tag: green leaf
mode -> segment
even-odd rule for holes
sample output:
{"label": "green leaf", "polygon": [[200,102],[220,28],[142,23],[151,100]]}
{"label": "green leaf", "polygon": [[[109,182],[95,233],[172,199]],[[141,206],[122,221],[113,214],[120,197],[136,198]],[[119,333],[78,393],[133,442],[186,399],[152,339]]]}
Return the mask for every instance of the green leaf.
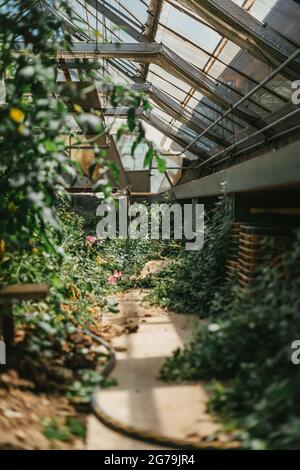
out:
{"label": "green leaf", "polygon": [[69,430],[61,424],[57,418],[52,418],[45,420],[45,421],[43,425],[43,433],[47,439],[52,440],[58,440],[64,442],[69,442],[72,438],[72,436]]}
{"label": "green leaf", "polygon": [[70,432],[74,435],[80,438],[84,439],[86,436],[86,430],[84,426],[78,419],[71,417],[70,416],[67,420],[67,427],[69,431]]}
{"label": "green leaf", "polygon": [[150,103],[148,102],[150,101],[145,100],[143,104],[143,107],[144,111],[148,111],[152,109],[152,107]]}
{"label": "green leaf", "polygon": [[128,124],[129,131],[132,132],[133,132],[136,126],[136,117],[135,108],[130,108],[128,112],[127,120]]}
{"label": "green leaf", "polygon": [[120,169],[116,163],[112,161],[110,161],[106,163],[113,176],[113,178],[117,181],[119,181],[120,177]]}
{"label": "green leaf", "polygon": [[133,143],[131,149],[131,156],[134,157],[135,153],[136,150],[139,144],[139,142],[137,138]]}
{"label": "green leaf", "polygon": [[118,142],[124,134],[128,129],[127,126],[123,126],[125,125],[121,126],[117,131],[117,135],[116,133],[117,139]]}
{"label": "green leaf", "polygon": [[97,166],[97,162],[94,162],[89,166],[88,170],[88,174],[90,179],[94,178],[93,177],[94,172]]}
{"label": "green leaf", "polygon": [[153,160],[154,154],[154,152],[153,148],[149,148],[149,149],[146,154],[144,161],[144,168],[145,168],[151,165],[151,164]]}
{"label": "green leaf", "polygon": [[47,140],[43,142],[43,144],[46,150],[51,153],[56,151],[57,150],[57,146],[56,142],[48,140]]}
{"label": "green leaf", "polygon": [[158,155],[156,155],[157,169],[158,167],[159,172],[164,173],[165,173],[166,169],[166,163],[165,159],[161,157]]}
{"label": "green leaf", "polygon": [[51,280],[51,284],[54,288],[59,289],[63,288],[64,286],[64,285],[59,276],[56,273],[52,275]]}

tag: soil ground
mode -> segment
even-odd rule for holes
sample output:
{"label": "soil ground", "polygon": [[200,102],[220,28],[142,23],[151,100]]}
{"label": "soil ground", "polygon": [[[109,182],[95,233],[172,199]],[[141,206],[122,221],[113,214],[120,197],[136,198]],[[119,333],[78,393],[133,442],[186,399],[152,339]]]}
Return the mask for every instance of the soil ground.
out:
{"label": "soil ground", "polygon": [[[203,384],[167,384],[159,380],[159,371],[166,358],[176,349],[182,347],[190,338],[196,322],[196,317],[176,314],[157,307],[147,306],[143,300],[148,290],[132,290],[113,297],[118,303],[119,313],[102,312],[94,323],[93,331],[112,344],[117,354],[117,365],[112,375],[117,381],[117,386],[101,390],[97,398],[103,409],[115,419],[144,431],[156,432],[174,438],[198,442],[209,437],[221,441],[230,441],[230,435],[224,435],[215,417],[207,413],[208,395]],[[0,449],[107,449],[111,450],[150,449],[158,449],[159,447],[126,437],[107,428],[93,415],[78,413],[62,394],[35,393],[33,382],[20,378],[15,371],[11,370],[0,374]],[[45,430],[49,421],[54,420],[64,430],[70,417],[87,428],[87,439],[72,434],[62,439],[51,436]],[[143,268],[142,277],[158,271],[161,267],[152,262]]]}

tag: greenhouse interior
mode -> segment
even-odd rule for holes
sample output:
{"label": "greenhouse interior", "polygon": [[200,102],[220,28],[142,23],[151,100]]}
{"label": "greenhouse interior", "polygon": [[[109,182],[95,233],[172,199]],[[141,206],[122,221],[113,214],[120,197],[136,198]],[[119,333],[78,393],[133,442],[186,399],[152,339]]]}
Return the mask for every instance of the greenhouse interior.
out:
{"label": "greenhouse interior", "polygon": [[[156,464],[170,463],[181,466],[179,450],[183,450],[192,465],[196,450],[300,450],[300,0],[0,0],[0,450],[69,450],[126,451],[128,456],[146,450]],[[170,460],[158,460],[156,455],[168,455]]]}

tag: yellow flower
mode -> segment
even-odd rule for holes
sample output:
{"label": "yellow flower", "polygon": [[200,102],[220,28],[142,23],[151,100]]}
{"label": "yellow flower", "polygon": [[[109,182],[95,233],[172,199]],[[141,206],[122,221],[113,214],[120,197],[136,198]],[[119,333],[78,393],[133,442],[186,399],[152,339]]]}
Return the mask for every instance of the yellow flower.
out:
{"label": "yellow flower", "polygon": [[10,119],[19,124],[23,122],[25,118],[25,113],[21,110],[17,108],[11,108],[9,114]]}
{"label": "yellow flower", "polygon": [[102,265],[107,264],[107,260],[106,260],[99,255],[100,256],[97,256],[96,260],[96,264],[98,265]]}
{"label": "yellow flower", "polygon": [[95,37],[98,38],[102,37],[102,33],[98,31],[95,32]]}
{"label": "yellow flower", "polygon": [[73,109],[74,107],[74,111],[78,113],[82,112],[82,109],[80,105],[76,104],[74,104]]}
{"label": "yellow flower", "polygon": [[33,249],[32,247],[32,252],[33,254],[37,254],[39,251],[39,249],[34,247]]}
{"label": "yellow flower", "polygon": [[1,239],[0,242],[0,259],[2,259],[5,253],[6,248],[6,244],[4,240]]}

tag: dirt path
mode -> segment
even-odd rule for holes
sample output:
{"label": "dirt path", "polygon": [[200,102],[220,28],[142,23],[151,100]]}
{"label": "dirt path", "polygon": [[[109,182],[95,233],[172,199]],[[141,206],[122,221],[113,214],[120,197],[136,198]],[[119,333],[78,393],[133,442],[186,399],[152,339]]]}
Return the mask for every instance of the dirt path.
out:
{"label": "dirt path", "polygon": [[[149,291],[133,290],[112,297],[118,302],[119,313],[103,312],[96,317],[94,332],[112,343],[117,353],[117,365],[112,375],[117,381],[117,386],[101,390],[97,398],[103,410],[115,420],[139,430],[157,433],[173,438],[198,442],[209,436],[219,432],[221,428],[215,418],[207,413],[208,396],[203,385],[198,383],[176,384],[168,384],[159,380],[159,372],[166,358],[189,341],[196,324],[196,319],[192,316],[174,314],[157,307],[147,307],[142,299]],[[0,375],[0,448],[31,449],[58,449],[121,450],[158,449],[162,448],[122,435],[107,428],[93,415],[79,415],[65,397],[34,392],[34,385],[29,381],[21,379],[14,370]],[[87,437],[70,434],[68,427],[68,419],[82,423],[83,429],[87,422]],[[228,440],[227,436],[220,433],[219,440]]]}
{"label": "dirt path", "polygon": [[[34,384],[29,381],[20,378],[14,370],[10,370],[0,375],[0,449],[41,450],[57,450],[72,449],[79,450],[85,447],[84,439],[72,436],[66,426],[67,419],[76,419],[77,423],[82,423],[83,428],[85,424],[85,416],[78,414],[66,398],[45,393],[37,394],[34,390]],[[47,432],[51,435],[51,439],[46,438]]]}
{"label": "dirt path", "polygon": [[[142,304],[143,291],[130,291],[118,297],[120,312],[114,320],[112,316],[103,319],[104,323],[113,321],[125,323],[127,318],[136,324],[135,332],[131,334],[122,334],[112,339],[113,344],[117,351],[117,365],[113,375],[117,380],[118,386],[100,391],[98,398],[102,408],[112,417],[125,424],[132,425],[141,430],[148,431],[153,431],[179,439],[187,439],[193,442],[201,440],[205,437],[219,431],[220,427],[213,417],[206,412],[208,396],[202,384],[184,384],[180,385],[168,384],[159,380],[159,371],[166,358],[176,349],[182,346],[189,338],[196,320],[190,316],[173,314],[156,307],[147,308]],[[91,416],[88,420],[88,428],[87,449],[114,450],[152,449],[159,448],[124,436],[110,430],[100,423],[95,417]]]}

